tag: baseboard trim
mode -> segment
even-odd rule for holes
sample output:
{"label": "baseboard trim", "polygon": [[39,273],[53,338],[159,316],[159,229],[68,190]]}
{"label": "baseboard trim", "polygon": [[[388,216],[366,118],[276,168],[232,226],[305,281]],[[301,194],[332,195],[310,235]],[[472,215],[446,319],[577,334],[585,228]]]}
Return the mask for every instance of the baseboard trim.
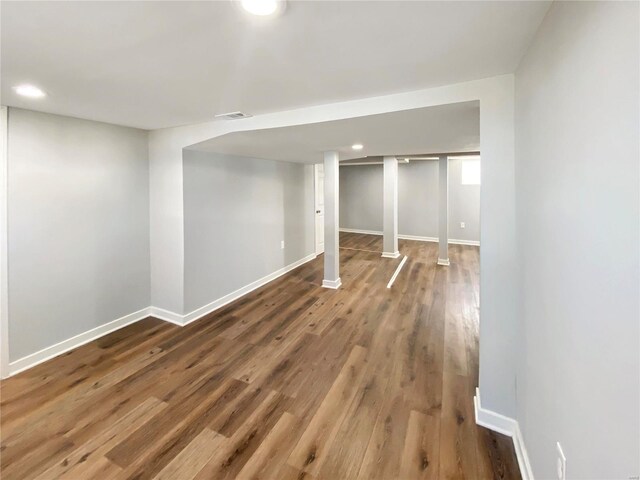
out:
{"label": "baseboard trim", "polygon": [[161,320],[180,326],[184,326],[184,319],[183,315],[178,314],[174,312],[160,308],[151,306],[149,309],[149,315]]}
{"label": "baseboard trim", "polygon": [[381,257],[395,259],[400,257],[400,252],[398,251],[394,253],[388,252],[383,252],[381,255]]}
{"label": "baseboard trim", "polygon": [[35,366],[131,324],[151,316],[161,320],[169,322],[179,326],[184,326],[202,317],[285,274],[303,264],[316,258],[316,253],[309,255],[278,270],[209,304],[184,315],[153,306],[147,307],[80,334],[34,353],[14,361],[9,364],[8,376],[12,376],[29,369]]}
{"label": "baseboard trim", "polygon": [[384,234],[380,231],[367,230],[357,229],[343,228],[339,228],[339,232],[350,233],[364,234],[373,235],[378,235],[380,236]]}
{"label": "baseboard trim", "polygon": [[[399,239],[419,241],[430,242],[436,243],[440,240],[436,237],[431,237],[410,235],[398,234]],[[348,233],[353,233],[382,236],[384,232],[378,231],[367,230],[344,228],[340,228],[338,231]],[[480,246],[480,242],[473,240],[449,239],[448,242],[450,244],[465,245],[474,246]]]}
{"label": "baseboard trim", "polygon": [[449,239],[448,243],[451,244],[461,245],[474,246],[480,246],[480,242],[479,241],[471,240],[453,239]]}
{"label": "baseboard trim", "polygon": [[476,388],[476,394],[474,397],[474,404],[476,424],[487,428],[498,433],[512,437],[520,471],[523,480],[534,480],[534,478],[525,444],[518,422],[514,419],[492,411],[487,409],[482,408],[479,388]]}
{"label": "baseboard trim", "polygon": [[252,291],[278,278],[296,268],[318,257],[313,253],[278,270],[230,293],[214,301],[187,314],[182,317],[182,325],[186,325],[195,321],[230,303]]}
{"label": "baseboard trim", "polygon": [[332,281],[333,280],[323,280],[322,285],[322,287],[332,289],[339,289],[341,286],[341,277],[337,279]]}
{"label": "baseboard trim", "polygon": [[436,237],[414,236],[416,235],[400,235],[399,233],[398,238],[400,239],[427,242],[439,243],[439,239]]}
{"label": "baseboard trim", "polygon": [[12,376],[83,345],[119,329],[141,320],[150,316],[149,309],[150,308],[146,307],[142,309],[75,336],[34,353],[9,363],[9,376]]}
{"label": "baseboard trim", "polygon": [[447,259],[438,258],[437,263],[437,265],[446,266],[450,266],[450,261],[447,257]]}

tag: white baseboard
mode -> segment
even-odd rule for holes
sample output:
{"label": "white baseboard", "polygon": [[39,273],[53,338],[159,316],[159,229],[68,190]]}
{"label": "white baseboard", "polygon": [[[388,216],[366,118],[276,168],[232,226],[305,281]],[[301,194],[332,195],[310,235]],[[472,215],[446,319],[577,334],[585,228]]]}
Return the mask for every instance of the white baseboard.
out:
{"label": "white baseboard", "polygon": [[414,236],[416,235],[403,235],[399,234],[398,237],[399,239],[410,240],[428,242],[438,243],[439,239],[436,237]]}
{"label": "white baseboard", "polygon": [[143,319],[149,317],[149,308],[147,307],[80,334],[34,353],[9,363],[9,376],[14,375],[85,344],[119,329]]}
{"label": "white baseboard", "polygon": [[521,475],[523,480],[534,480],[533,474],[522,434],[517,421],[513,419],[487,409],[482,408],[479,388],[476,388],[476,394],[474,397],[474,401],[476,424],[487,428],[493,431],[512,437]]}
{"label": "white baseboard", "polygon": [[222,307],[235,300],[283,275],[305,263],[315,259],[317,255],[313,253],[276,271],[249,284],[214,301],[187,314],[182,317],[182,325],[188,324]]}
{"label": "white baseboard", "polygon": [[323,280],[322,285],[322,287],[326,288],[335,289],[339,289],[341,286],[341,279],[339,278],[333,281],[331,280]]}
{"label": "white baseboard", "polygon": [[381,255],[381,257],[395,259],[400,257],[400,253],[399,251],[394,253],[388,252],[383,252]]}
{"label": "white baseboard", "polygon": [[149,309],[149,315],[161,320],[180,326],[184,326],[184,319],[183,315],[175,313],[171,311],[156,307],[151,306]]}
{"label": "white baseboard", "polygon": [[438,258],[437,263],[437,265],[446,266],[450,266],[450,261],[447,257],[447,259]]}
{"label": "white baseboard", "polygon": [[181,326],[188,324],[285,274],[303,264],[316,258],[315,253],[303,258],[223,297],[209,304],[195,310],[185,315],[178,314],[161,308],[150,306],[112,321],[66,340],[14,361],[9,364],[9,376],[14,375],[108,334],[114,331],[151,316]]}
{"label": "white baseboard", "polygon": [[372,235],[377,235],[381,236],[383,234],[381,231],[365,230],[357,229],[343,228],[339,228],[340,233],[341,232],[350,233],[365,234]]}
{"label": "white baseboard", "polygon": [[[430,242],[434,242],[436,243],[440,240],[436,237],[431,237],[410,235],[398,234],[399,239],[419,241]],[[382,236],[384,232],[380,231],[364,230],[358,229],[340,228],[338,231],[348,233],[353,233]],[[447,243],[452,244],[475,246],[479,246],[481,242],[473,240],[449,239]]]}
{"label": "white baseboard", "polygon": [[471,240],[453,239],[449,239],[448,243],[451,244],[463,245],[474,246],[480,246],[480,242],[479,241]]}

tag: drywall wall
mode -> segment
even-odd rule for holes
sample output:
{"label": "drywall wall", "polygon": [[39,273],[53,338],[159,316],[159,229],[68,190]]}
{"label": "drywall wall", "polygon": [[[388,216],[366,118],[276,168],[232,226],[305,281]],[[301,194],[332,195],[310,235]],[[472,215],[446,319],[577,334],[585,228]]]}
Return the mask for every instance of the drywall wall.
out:
{"label": "drywall wall", "polygon": [[[416,161],[399,165],[398,185],[399,189],[399,207],[398,211],[399,227],[399,234],[438,238],[439,234],[438,229],[439,204],[438,195],[439,189],[438,170],[438,161]],[[479,201],[476,205],[477,211],[475,216],[479,216]],[[451,233],[452,216],[450,217],[449,226],[449,232]],[[450,187],[453,179],[450,175],[449,180]]]}
{"label": "drywall wall", "polygon": [[[449,234],[449,238],[454,239],[476,241],[480,241],[480,196],[481,186],[462,184],[462,166],[464,161],[459,159],[450,159],[449,164],[449,222],[448,226]],[[460,227],[461,222],[465,222],[465,228]]]}
{"label": "drywall wall", "polygon": [[381,232],[383,228],[383,165],[367,165],[365,166],[340,167],[339,189],[340,195],[340,212],[339,216],[340,228],[348,228]]}
{"label": "drywall wall", "polygon": [[[398,171],[399,205],[398,210],[399,234],[426,237],[438,237],[438,161],[413,161],[408,164],[400,163]],[[340,175],[340,218],[341,228],[375,231],[382,231],[382,184],[383,176],[382,165],[341,166]],[[449,239],[480,241],[480,185],[461,185],[461,160],[452,158],[449,162]],[[465,228],[460,228],[460,222],[465,222]]]}
{"label": "drywall wall", "polygon": [[536,478],[556,478],[556,441],[560,442],[567,458],[567,478],[637,478],[640,472],[639,365],[639,155],[639,4],[635,2],[554,2],[516,76],[516,147],[517,229],[521,266],[521,327],[517,381],[517,415]]}
{"label": "drywall wall", "polygon": [[[185,279],[185,313],[189,313],[266,276],[315,252],[313,166],[185,150],[183,158],[184,163]],[[285,241],[285,248],[281,249],[281,241]]]}
{"label": "drywall wall", "polygon": [[149,179],[147,135],[145,131],[55,115],[10,108],[8,129],[8,251],[10,360],[14,361],[128,314],[149,306]]}
{"label": "drywall wall", "polygon": [[176,136],[176,129],[153,131],[149,133],[149,145],[150,239],[151,272],[150,279],[151,305],[170,314],[178,314],[183,311],[184,299],[184,230],[182,146]]}
{"label": "drywall wall", "polygon": [[212,138],[235,131],[269,128],[277,128],[434,106],[476,100],[480,102],[480,133],[482,148],[483,181],[481,204],[481,237],[482,241],[480,283],[480,384],[484,407],[511,417],[516,415],[515,387],[517,320],[517,283],[515,224],[514,159],[514,75],[502,75],[452,85],[258,115],[233,122],[221,120],[151,132],[149,150],[151,170],[151,283],[153,303],[163,301],[162,308],[170,308],[170,303],[182,307],[184,262],[182,198],[182,179],[183,149]]}

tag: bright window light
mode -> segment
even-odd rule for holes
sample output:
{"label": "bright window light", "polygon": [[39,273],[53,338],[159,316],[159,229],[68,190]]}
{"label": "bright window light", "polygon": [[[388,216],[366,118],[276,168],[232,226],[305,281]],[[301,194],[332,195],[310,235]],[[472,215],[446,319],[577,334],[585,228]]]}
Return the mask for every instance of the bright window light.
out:
{"label": "bright window light", "polygon": [[461,185],[480,185],[481,177],[481,172],[480,159],[463,159],[461,166]]}
{"label": "bright window light", "polygon": [[353,146],[352,144],[352,149],[355,150],[361,150],[363,149],[363,145],[361,144],[354,144]]}

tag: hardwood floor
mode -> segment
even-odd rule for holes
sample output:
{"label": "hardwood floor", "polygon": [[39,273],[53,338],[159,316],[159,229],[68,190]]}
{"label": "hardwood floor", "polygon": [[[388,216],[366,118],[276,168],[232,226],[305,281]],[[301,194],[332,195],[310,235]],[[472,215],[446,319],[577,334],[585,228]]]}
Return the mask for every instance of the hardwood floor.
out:
{"label": "hardwood floor", "polygon": [[322,289],[322,256],[206,317],[182,328],[150,317],[0,383],[2,479],[239,479],[327,479],[520,478],[511,440],[475,425],[472,398],[478,374],[478,247],[450,246],[451,267],[436,267],[437,243],[400,241],[400,251],[409,258],[391,288],[385,288],[400,260],[380,258],[381,237],[341,233],[341,290]]}

